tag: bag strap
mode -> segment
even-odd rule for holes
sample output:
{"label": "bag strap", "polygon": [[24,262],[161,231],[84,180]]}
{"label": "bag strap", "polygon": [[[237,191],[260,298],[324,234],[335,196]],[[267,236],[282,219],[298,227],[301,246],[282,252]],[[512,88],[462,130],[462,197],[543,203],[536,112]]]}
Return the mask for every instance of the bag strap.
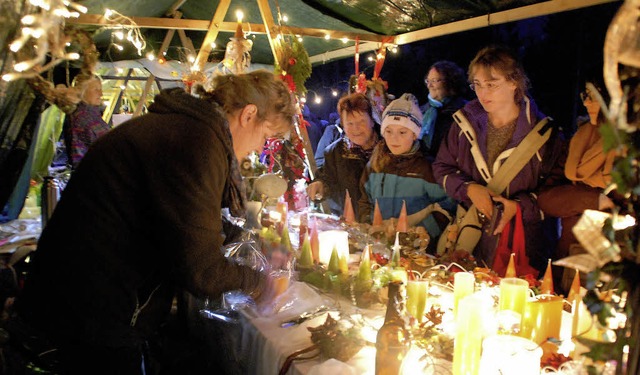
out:
{"label": "bag strap", "polygon": [[453,117],[470,144],[470,150],[475,163],[489,189],[498,194],[501,194],[515,177],[529,161],[533,156],[546,142],[550,137],[552,128],[549,116],[544,118],[533,128],[514,150],[492,178],[484,158],[481,154],[475,131],[460,109],[454,113]]}
{"label": "bag strap", "polygon": [[551,137],[552,128],[550,118],[546,117],[537,124],[518,145],[513,152],[500,167],[487,186],[491,190],[500,195],[508,186],[515,177],[530,160],[547,141]]}

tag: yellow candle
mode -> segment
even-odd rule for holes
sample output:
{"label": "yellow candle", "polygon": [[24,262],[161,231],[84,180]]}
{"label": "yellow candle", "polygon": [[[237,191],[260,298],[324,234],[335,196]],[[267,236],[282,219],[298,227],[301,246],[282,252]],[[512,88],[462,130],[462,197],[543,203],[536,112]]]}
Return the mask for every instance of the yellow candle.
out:
{"label": "yellow candle", "polygon": [[520,314],[520,318],[522,317],[529,292],[529,285],[526,280],[517,278],[503,278],[500,283],[500,289],[499,310],[510,310]]}
{"label": "yellow candle", "polygon": [[483,332],[483,320],[487,315],[487,301],[485,297],[476,294],[472,294],[463,298],[459,302],[459,312],[456,319],[456,331],[454,345],[453,368],[453,375],[477,375],[479,371],[482,348]]}
{"label": "yellow candle", "polygon": [[547,295],[540,295],[533,298],[529,299],[525,307],[522,319],[522,327],[521,336],[537,343],[541,344],[551,337],[559,339],[561,325],[563,306],[563,300],[561,296]]}
{"label": "yellow candle", "polygon": [[407,289],[406,287],[407,299],[406,306],[409,314],[417,319],[420,324],[423,320],[426,308],[426,304],[428,292],[428,287],[429,285],[428,280],[408,280]]}
{"label": "yellow candle", "polygon": [[454,316],[457,316],[457,313],[459,302],[461,299],[473,293],[475,286],[475,277],[472,273],[464,272],[457,272],[454,276],[454,304],[453,308]]}

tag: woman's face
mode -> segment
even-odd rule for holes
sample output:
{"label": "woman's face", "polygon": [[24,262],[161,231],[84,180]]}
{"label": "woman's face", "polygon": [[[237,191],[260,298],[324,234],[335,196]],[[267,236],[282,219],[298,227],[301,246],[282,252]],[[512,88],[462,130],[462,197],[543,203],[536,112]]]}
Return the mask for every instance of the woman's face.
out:
{"label": "woman's face", "polygon": [[473,81],[474,90],[481,104],[487,113],[494,113],[514,105],[515,103],[515,92],[517,87],[515,82],[508,80],[505,75],[493,68],[478,67],[474,73],[473,77]]}
{"label": "woman's face", "polygon": [[414,142],[417,138],[414,132],[401,125],[391,124],[386,126],[382,135],[384,138],[388,148],[394,155],[398,155],[406,153],[410,151]]}
{"label": "woman's face", "polygon": [[234,151],[238,160],[241,160],[254,151],[261,153],[267,138],[275,137],[280,135],[277,131],[273,130],[274,124],[268,120],[259,120],[256,115],[250,120],[249,120],[245,127],[230,127],[233,141],[233,145]]}
{"label": "woman's face", "polygon": [[87,83],[87,86],[84,92],[83,99],[84,102],[90,105],[97,106],[101,106],[102,94],[102,83],[98,80],[94,79]]}
{"label": "woman's face", "polygon": [[365,149],[369,149],[373,147],[372,140],[374,122],[368,114],[360,111],[356,111],[349,113],[347,111],[343,111],[342,117],[343,123],[342,125],[346,135],[351,142]]}
{"label": "woman's face", "polygon": [[598,121],[597,121],[600,111],[601,107],[599,102],[595,98],[588,87],[581,95],[581,97],[583,104],[587,110],[589,117],[591,125],[596,125]]}
{"label": "woman's face", "polygon": [[432,98],[438,101],[442,101],[448,94],[446,90],[445,81],[444,76],[439,73],[435,68],[431,68],[425,80],[426,85]]}

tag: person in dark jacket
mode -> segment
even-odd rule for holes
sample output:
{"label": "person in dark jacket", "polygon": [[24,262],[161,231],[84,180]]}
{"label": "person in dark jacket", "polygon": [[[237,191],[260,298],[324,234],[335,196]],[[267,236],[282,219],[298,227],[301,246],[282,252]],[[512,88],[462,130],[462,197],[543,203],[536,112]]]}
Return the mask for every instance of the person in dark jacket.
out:
{"label": "person in dark jacket", "polygon": [[421,115],[416,98],[411,94],[405,94],[389,104],[384,111],[381,129],[383,140],[377,144],[361,178],[361,197],[359,203],[360,222],[372,222],[374,206],[377,202],[383,220],[399,217],[403,204],[406,204],[407,214],[412,215],[430,206],[437,212],[432,215],[428,215],[422,218],[417,225],[426,228],[434,244],[441,231],[450,220],[455,204],[436,182],[432,172],[431,162],[425,158],[424,149],[418,139],[420,133]]}
{"label": "person in dark jacket", "polygon": [[[470,143],[456,122],[452,125],[447,138],[443,141],[433,166],[434,174],[449,196],[460,202],[468,209],[473,203],[480,213],[491,219],[495,201],[504,204],[503,213],[493,234],[483,231],[482,236],[474,251],[475,257],[491,267],[495,249],[495,238],[514,217],[520,206],[525,230],[526,251],[531,265],[539,270],[544,269],[548,256],[548,246],[543,239],[543,215],[537,203],[537,195],[549,176],[558,172],[558,163],[561,147],[558,137],[554,134],[514,178],[501,196],[497,196],[486,187],[489,179],[495,174],[512,151],[544,116],[527,94],[528,80],[521,65],[511,51],[502,47],[493,46],[481,49],[469,65],[469,78],[478,98],[466,104],[461,111],[475,132],[481,160],[474,160]],[[490,175],[484,177],[480,170],[480,164],[484,164]]]}
{"label": "person in dark jacket", "polygon": [[251,151],[261,149],[266,139],[289,130],[295,112],[288,88],[268,71],[258,71],[247,74],[215,77],[212,91],[201,92],[198,99],[179,88],[162,91],[149,108],[149,113],[124,123],[96,141],[76,169],[39,241],[31,271],[18,307],[21,318],[54,345],[63,365],[61,373],[81,374],[134,374],[153,373],[147,366],[145,349],[169,314],[176,290],[185,290],[198,297],[219,298],[224,291],[240,289],[257,298],[264,297],[269,284],[265,275],[248,267],[228,261],[221,251],[224,239],[222,213],[224,206],[235,216],[243,215],[244,201],[238,162]]}
{"label": "person in dark jacket", "polygon": [[308,195],[311,199],[324,198],[328,200],[331,213],[340,216],[343,212],[345,201],[346,191],[349,191],[356,217],[358,217],[357,204],[360,197],[359,181],[363,170],[370,157],[374,147],[378,141],[377,126],[373,119],[371,103],[364,94],[350,94],[340,99],[337,106],[341,119],[342,126],[345,134],[342,138],[329,145],[325,150],[325,163],[317,172],[317,177],[308,187]]}
{"label": "person in dark jacket", "polygon": [[463,95],[467,89],[466,78],[463,69],[456,64],[450,61],[443,60],[435,63],[430,67],[424,81],[429,91],[428,100],[421,108],[423,116],[421,133],[419,137],[428,151],[429,156],[434,157],[436,156],[441,143],[448,133],[453,121],[452,115],[466,103]]}

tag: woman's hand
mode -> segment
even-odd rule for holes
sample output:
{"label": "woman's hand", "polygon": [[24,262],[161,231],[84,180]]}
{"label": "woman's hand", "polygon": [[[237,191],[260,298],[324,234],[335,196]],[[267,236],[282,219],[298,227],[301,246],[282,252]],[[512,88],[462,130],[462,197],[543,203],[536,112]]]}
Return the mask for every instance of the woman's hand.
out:
{"label": "woman's hand", "polygon": [[493,234],[493,235],[497,235],[501,233],[508,222],[516,215],[517,211],[518,204],[516,201],[510,200],[500,196],[493,197],[493,201],[500,202],[504,205],[504,209],[500,220]]}
{"label": "woman's hand", "polygon": [[315,181],[313,182],[307,186],[307,194],[310,200],[314,201],[323,199],[325,195],[325,190],[324,183],[321,181]]}
{"label": "woman's hand", "polygon": [[494,194],[486,187],[476,183],[468,184],[467,191],[467,195],[468,197],[476,207],[479,212],[483,214],[490,220],[493,210],[493,202],[491,198]]}

